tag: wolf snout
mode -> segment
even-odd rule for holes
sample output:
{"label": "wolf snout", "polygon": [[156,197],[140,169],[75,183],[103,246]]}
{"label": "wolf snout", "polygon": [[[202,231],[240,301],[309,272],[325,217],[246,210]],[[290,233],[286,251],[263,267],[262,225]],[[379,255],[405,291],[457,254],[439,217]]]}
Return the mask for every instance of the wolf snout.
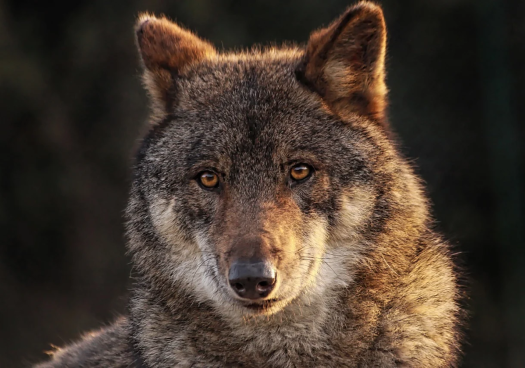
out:
{"label": "wolf snout", "polygon": [[274,268],[270,262],[258,259],[246,260],[240,260],[234,261],[229,270],[229,282],[231,287],[238,296],[247,299],[254,300],[266,298],[273,291],[276,281],[276,273]]}

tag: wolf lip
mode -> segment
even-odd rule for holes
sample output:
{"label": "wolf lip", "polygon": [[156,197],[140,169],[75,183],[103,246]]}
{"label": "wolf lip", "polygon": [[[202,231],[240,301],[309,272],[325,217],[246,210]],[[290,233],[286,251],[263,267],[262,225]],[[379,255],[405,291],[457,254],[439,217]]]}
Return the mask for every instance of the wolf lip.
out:
{"label": "wolf lip", "polygon": [[259,303],[253,303],[243,304],[243,306],[249,309],[256,310],[262,310],[272,306],[274,303],[278,301],[278,299],[268,299],[270,300],[265,300]]}

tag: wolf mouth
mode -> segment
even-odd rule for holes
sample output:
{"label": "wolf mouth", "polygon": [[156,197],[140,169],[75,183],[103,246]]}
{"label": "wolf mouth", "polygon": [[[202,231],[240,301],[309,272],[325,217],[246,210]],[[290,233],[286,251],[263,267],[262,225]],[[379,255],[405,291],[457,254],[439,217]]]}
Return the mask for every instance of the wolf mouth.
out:
{"label": "wolf mouth", "polygon": [[275,303],[279,301],[280,300],[276,298],[274,299],[270,299],[262,301],[263,302],[255,303],[243,304],[243,306],[249,309],[257,311],[263,311],[263,310],[271,308]]}

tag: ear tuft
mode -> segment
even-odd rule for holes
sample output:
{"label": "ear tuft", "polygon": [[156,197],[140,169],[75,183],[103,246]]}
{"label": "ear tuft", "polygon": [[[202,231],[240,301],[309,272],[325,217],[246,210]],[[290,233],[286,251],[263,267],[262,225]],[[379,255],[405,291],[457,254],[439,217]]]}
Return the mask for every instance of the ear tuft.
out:
{"label": "ear tuft", "polygon": [[338,114],[359,113],[383,124],[385,124],[386,93],[384,64],[386,47],[386,28],[382,11],[379,6],[369,2],[361,2],[349,8],[342,16],[327,27],[312,33],[307,46],[304,59],[297,69],[297,75],[300,80],[322,96],[331,108]]}
{"label": "ear tuft", "polygon": [[145,66],[150,69],[157,68],[169,69],[175,71],[179,71],[192,63],[200,61],[210,55],[215,54],[215,50],[212,45],[174,23],[163,17],[159,18],[148,14],[141,14],[137,22],[136,29],[137,41],[141,54]]}
{"label": "ear tuft", "polygon": [[135,26],[136,40],[140,55],[145,68],[144,79],[146,87],[150,93],[155,112],[165,113],[173,102],[174,77],[184,72],[188,67],[216,54],[215,49],[211,44],[201,39],[189,31],[163,17],[159,18],[149,14],[145,13],[140,15]]}

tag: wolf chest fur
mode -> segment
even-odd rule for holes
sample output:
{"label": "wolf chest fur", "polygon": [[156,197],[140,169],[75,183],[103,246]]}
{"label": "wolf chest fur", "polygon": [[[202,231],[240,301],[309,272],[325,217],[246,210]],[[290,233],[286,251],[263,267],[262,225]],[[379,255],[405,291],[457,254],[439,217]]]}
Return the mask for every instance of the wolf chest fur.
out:
{"label": "wolf chest fur", "polygon": [[150,128],[138,153],[127,213],[128,246],[137,280],[126,316],[70,346],[57,350],[51,361],[38,367],[450,367],[457,364],[459,348],[458,321],[459,317],[457,276],[447,243],[434,233],[422,187],[411,167],[396,149],[385,114],[386,101],[385,70],[386,30],[381,7],[364,1],[352,7],[326,28],[313,32],[306,46],[260,49],[237,53],[219,52],[212,45],[163,17],[141,15],[136,26],[137,43],[144,68],[144,80],[152,105]]}

